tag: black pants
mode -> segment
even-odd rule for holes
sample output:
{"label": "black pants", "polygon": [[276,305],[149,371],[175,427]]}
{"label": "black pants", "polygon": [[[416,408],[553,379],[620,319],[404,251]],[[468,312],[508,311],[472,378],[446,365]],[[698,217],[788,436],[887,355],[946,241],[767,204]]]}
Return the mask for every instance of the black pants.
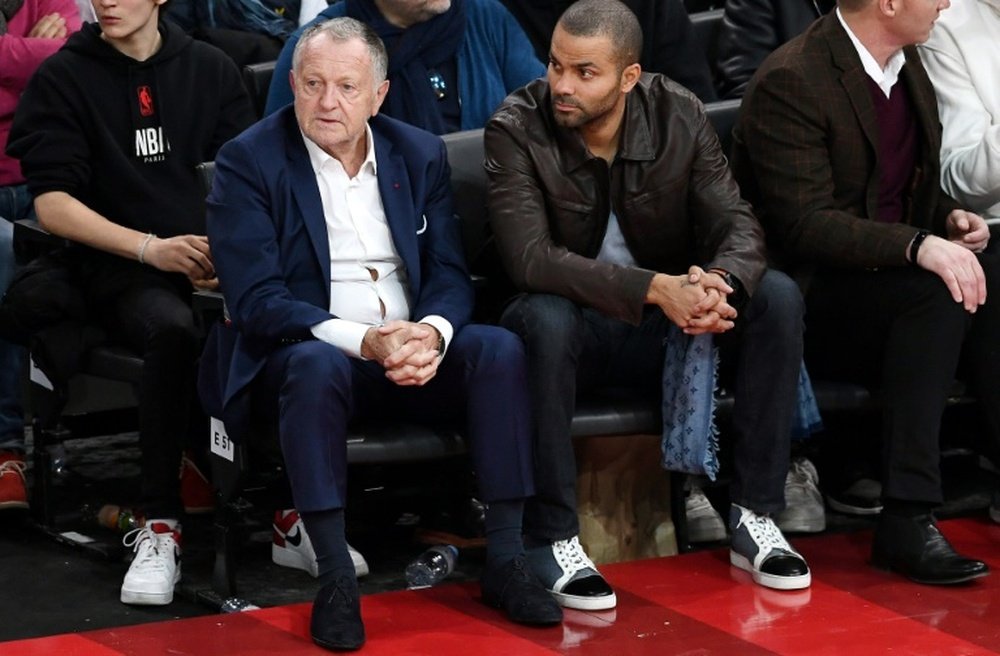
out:
{"label": "black pants", "polygon": [[980,400],[988,428],[987,450],[994,453],[1000,437],[1000,344],[1000,262],[994,252],[979,256],[987,277],[988,301],[972,316],[954,301],[938,275],[911,266],[869,271],[822,270],[813,277],[807,296],[806,362],[816,377],[864,382],[879,387],[884,398],[882,461],[883,490],[886,498],[935,504],[941,502],[939,430],[948,392],[964,358],[968,381]]}
{"label": "black pants", "polygon": [[80,368],[86,350],[100,341],[123,345],[140,355],[145,360],[138,388],[143,507],[148,517],[169,518],[179,515],[178,472],[182,447],[191,432],[191,418],[195,403],[195,366],[199,351],[199,334],[190,305],[191,287],[185,277],[167,273],[120,258],[76,248],[34,262],[12,283],[5,300],[4,312],[31,338],[32,351],[44,352],[51,365],[47,373],[63,382]]}
{"label": "black pants", "polygon": [[[529,388],[534,403],[536,495],[525,507],[524,533],[539,541],[552,541],[569,538],[579,532],[575,495],[576,469],[570,430],[577,392],[599,385],[626,386],[661,389],[665,337],[670,322],[657,307],[648,307],[639,326],[608,318],[592,309],[582,308],[562,297],[533,293],[517,298],[504,313],[500,323],[522,337],[526,343],[529,365]],[[731,490],[732,501],[760,512],[775,512],[784,508],[784,483],[789,461],[790,437],[802,351],[802,298],[796,285],[784,274],[769,270],[740,316],[734,333],[716,337],[724,360],[732,359],[735,371],[734,444],[735,475]]]}

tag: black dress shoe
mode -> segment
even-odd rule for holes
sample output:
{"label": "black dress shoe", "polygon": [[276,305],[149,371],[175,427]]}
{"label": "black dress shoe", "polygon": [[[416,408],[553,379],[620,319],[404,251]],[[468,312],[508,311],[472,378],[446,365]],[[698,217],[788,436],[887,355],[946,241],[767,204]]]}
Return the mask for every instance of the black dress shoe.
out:
{"label": "black dress shoe", "polygon": [[327,649],[338,651],[358,650],[365,643],[365,632],[361,617],[360,606],[360,596],[355,576],[338,576],[333,582],[322,587],[317,594],[311,614],[310,632],[313,641],[318,645]]}
{"label": "black dress shoe", "polygon": [[984,562],[959,555],[939,530],[932,516],[928,514],[912,518],[901,517],[883,513],[880,517],[875,532],[872,549],[872,563],[875,567],[895,571],[918,583],[939,585],[963,583],[989,574],[989,568]]}
{"label": "black dress shoe", "polygon": [[517,623],[533,625],[551,625],[560,623],[563,618],[562,609],[528,567],[524,555],[520,555],[500,567],[487,567],[480,580],[483,603],[502,610],[510,620]]}

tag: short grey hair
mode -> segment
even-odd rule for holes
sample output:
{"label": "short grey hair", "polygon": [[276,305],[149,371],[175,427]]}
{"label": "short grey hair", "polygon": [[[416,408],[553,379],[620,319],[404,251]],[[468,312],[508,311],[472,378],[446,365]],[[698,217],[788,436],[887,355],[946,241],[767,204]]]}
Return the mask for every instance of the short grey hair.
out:
{"label": "short grey hair", "polygon": [[328,35],[335,43],[341,43],[356,39],[360,39],[367,47],[372,64],[375,83],[377,85],[386,79],[388,64],[388,56],[383,42],[371,27],[361,21],[348,17],[338,17],[310,26],[301,34],[293,52],[292,63],[292,71],[298,71],[303,49],[314,39],[323,35]]}

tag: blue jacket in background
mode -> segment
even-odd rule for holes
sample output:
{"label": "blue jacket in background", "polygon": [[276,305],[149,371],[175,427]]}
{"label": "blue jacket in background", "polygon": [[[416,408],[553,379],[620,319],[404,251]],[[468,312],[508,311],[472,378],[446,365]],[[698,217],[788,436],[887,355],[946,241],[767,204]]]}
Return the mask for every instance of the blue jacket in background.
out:
{"label": "blue jacket in background", "polygon": [[[458,53],[459,94],[461,101],[461,126],[463,130],[482,128],[500,102],[512,91],[545,74],[545,67],[535,56],[531,43],[513,16],[496,0],[466,0],[467,30],[465,40]],[[305,28],[316,23],[345,15],[345,2],[338,2],[320,13],[315,20],[297,31],[288,39],[277,62],[265,109],[265,116],[292,102],[293,96],[288,79],[295,45]]]}

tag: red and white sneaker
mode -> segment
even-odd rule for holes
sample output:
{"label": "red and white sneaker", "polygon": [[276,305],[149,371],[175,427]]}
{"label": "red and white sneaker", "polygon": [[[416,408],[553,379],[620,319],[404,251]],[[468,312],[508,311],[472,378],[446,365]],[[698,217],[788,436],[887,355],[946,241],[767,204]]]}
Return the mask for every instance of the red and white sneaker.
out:
{"label": "red and white sneaker", "polygon": [[215,505],[215,498],[214,489],[212,485],[189,456],[185,454],[181,457],[180,472],[180,495],[184,510],[188,514],[203,514],[213,512]]}
{"label": "red and white sneaker", "polygon": [[0,451],[0,510],[13,509],[28,509],[27,491],[24,472],[25,468],[25,463],[22,456],[10,451]]}
{"label": "red and white sneaker", "polygon": [[149,519],[143,527],[134,529],[124,536],[123,542],[126,547],[133,547],[135,554],[122,584],[120,598],[123,603],[142,605],[166,605],[172,602],[175,586],[181,578],[181,527],[177,520],[165,519]]}
{"label": "red and white sneaker", "polygon": [[[272,559],[275,564],[305,571],[314,577],[318,577],[318,566],[314,549],[298,512],[294,508],[275,512],[273,527],[272,552]],[[369,574],[369,567],[363,556],[348,544],[348,548],[357,578]]]}

